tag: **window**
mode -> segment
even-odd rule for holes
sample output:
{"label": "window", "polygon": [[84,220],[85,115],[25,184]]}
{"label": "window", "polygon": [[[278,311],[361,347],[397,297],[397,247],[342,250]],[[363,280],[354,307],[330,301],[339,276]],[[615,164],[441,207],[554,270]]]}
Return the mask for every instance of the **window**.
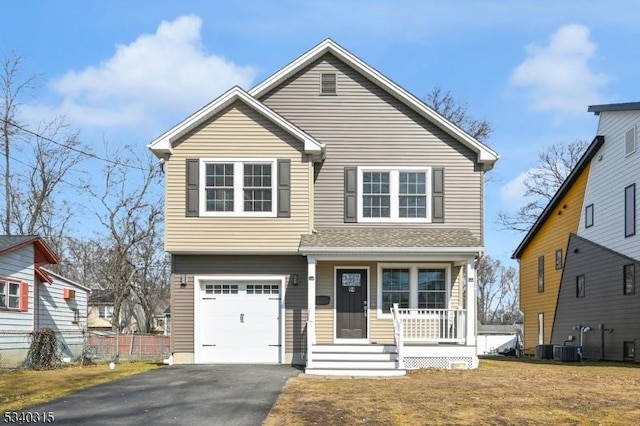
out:
{"label": "window", "polygon": [[627,156],[635,152],[636,148],[636,132],[635,125],[634,127],[628,130],[625,135],[625,156]]}
{"label": "window", "polygon": [[2,280],[4,281],[0,281],[0,308],[20,309],[20,283],[18,283]]}
{"label": "window", "polygon": [[594,204],[590,204],[586,206],[585,211],[585,228],[589,228],[593,226],[594,222]]}
{"label": "window", "polygon": [[544,313],[539,313],[538,316],[538,344],[544,344]]}
{"label": "window", "polygon": [[335,73],[321,73],[321,82],[320,95],[337,95],[337,77]]}
{"label": "window", "polygon": [[102,318],[109,319],[113,317],[113,306],[109,305],[100,305],[99,308],[99,317]]}
{"label": "window", "polygon": [[538,259],[538,291],[539,293],[544,292],[544,256],[539,256]]}
{"label": "window", "polygon": [[562,269],[563,260],[563,256],[562,249],[557,249],[555,253],[555,269],[558,270]]}
{"label": "window", "polygon": [[273,179],[276,161],[272,159],[202,159],[200,170],[204,170],[200,178],[202,190],[200,204],[200,211],[202,216],[260,216],[275,217],[276,195],[276,190]]}
{"label": "window", "polygon": [[635,265],[633,264],[623,265],[623,279],[624,285],[623,294],[635,294]]}
{"label": "window", "polygon": [[624,217],[625,233],[625,237],[633,236],[636,232],[636,207],[635,188],[635,184],[631,184],[625,188],[625,210]]}
{"label": "window", "polygon": [[78,309],[73,309],[73,317],[72,324],[79,324],[80,318],[80,314]]}
{"label": "window", "polygon": [[584,275],[580,275],[576,277],[576,297],[581,298],[585,297],[585,277]]}
{"label": "window", "polygon": [[359,168],[358,190],[361,207],[358,212],[358,221],[366,222],[403,221],[431,221],[431,214],[428,201],[430,194],[430,178],[431,170],[427,168],[411,168],[395,169],[382,167],[375,169]]}
{"label": "window", "polygon": [[380,315],[389,314],[393,304],[397,302],[400,308],[428,309],[448,309],[449,289],[447,283],[449,272],[449,267],[445,265],[416,265],[394,264],[379,265],[378,276],[378,309]]}

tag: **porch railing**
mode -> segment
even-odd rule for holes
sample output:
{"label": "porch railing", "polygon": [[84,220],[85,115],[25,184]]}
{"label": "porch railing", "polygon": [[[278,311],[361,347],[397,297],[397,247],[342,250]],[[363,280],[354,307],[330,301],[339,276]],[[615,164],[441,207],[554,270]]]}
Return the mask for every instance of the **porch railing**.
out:
{"label": "porch railing", "polygon": [[397,355],[398,359],[397,364],[398,369],[404,369],[404,326],[403,322],[399,316],[399,308],[396,302],[391,309],[394,329],[394,342],[396,346],[397,350]]}
{"label": "porch railing", "polygon": [[392,310],[394,321],[394,331],[400,328],[395,326],[397,320],[402,327],[402,338],[404,342],[427,343],[464,343],[466,340],[466,309],[416,309],[398,308],[395,303]]}

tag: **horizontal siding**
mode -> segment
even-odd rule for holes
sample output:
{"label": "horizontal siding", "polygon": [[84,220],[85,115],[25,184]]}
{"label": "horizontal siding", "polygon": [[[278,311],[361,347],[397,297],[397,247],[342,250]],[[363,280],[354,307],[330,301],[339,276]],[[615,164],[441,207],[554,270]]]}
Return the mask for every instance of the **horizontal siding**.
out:
{"label": "horizontal siding", "polygon": [[[583,210],[583,200],[590,166],[586,166],[571,188],[560,201],[556,210],[552,212],[522,253],[520,260],[520,305],[524,313],[524,327],[525,349],[532,353],[538,342],[538,313],[544,313],[544,338],[545,344],[549,342],[554,319],[562,271],[555,268],[555,251],[562,248],[563,257],[566,257],[569,234],[576,233]],[[538,256],[544,256],[544,292],[538,293]]]}
{"label": "horizontal siding", "polygon": [[[482,214],[482,173],[475,170],[476,154],[451,137],[330,54],[328,54],[301,71],[262,98],[263,102],[296,125],[327,145],[326,158],[319,170],[315,184],[315,227],[343,226],[343,170],[345,166],[445,166],[445,224],[422,224],[428,227],[458,227],[470,229],[477,237],[481,238]],[[319,74],[323,72],[337,72],[338,96],[319,96]]]}
{"label": "horizontal siding", "polygon": [[636,235],[631,237],[625,237],[624,222],[624,188],[632,184],[636,183],[636,204],[640,207],[640,176],[638,172],[640,168],[640,134],[637,134],[635,153],[625,157],[625,133],[635,126],[640,133],[640,111],[628,111],[608,112],[600,113],[599,134],[605,136],[605,142],[595,157],[599,161],[593,161],[586,192],[584,205],[594,204],[594,225],[588,229],[584,227],[584,218],[582,216],[578,235],[629,256],[640,259],[640,208],[636,208]]}
{"label": "horizontal siding", "polygon": [[[216,255],[173,255],[172,260],[171,299],[171,352],[194,352],[194,275],[216,274],[243,275],[253,274],[284,275],[299,274],[299,283],[296,287],[287,281],[285,299],[286,316],[285,321],[285,353],[302,353],[306,352],[305,330],[307,318],[307,266],[306,259],[301,256],[260,256],[240,255],[236,256]],[[180,279],[182,274],[187,275],[188,283],[186,287],[180,287]]]}
{"label": "horizontal siding", "polygon": [[[640,311],[640,289],[639,282],[640,262],[635,262],[635,275],[636,294],[623,294],[623,265],[632,263],[627,258],[579,238],[573,237],[570,242],[566,266],[559,295],[557,313],[550,343],[563,344],[569,334],[574,335],[576,339],[575,344],[579,344],[579,332],[572,328],[578,325],[589,325],[593,330],[584,334],[583,353],[585,357],[599,359],[601,344],[601,337],[598,327],[600,323],[606,328],[614,329],[612,333],[605,333],[604,340],[605,360],[623,361],[623,342],[640,339],[640,324],[637,319]],[[578,275],[585,275],[585,296],[580,298],[576,297],[576,279]]]}
{"label": "horizontal siding", "polygon": [[[38,289],[38,305],[36,321],[37,328],[50,328],[56,331],[77,333],[86,330],[87,318],[87,299],[88,293],[84,290],[82,290],[73,285],[54,277],[53,282],[49,284],[40,283]],[[75,290],[75,298],[67,300],[63,297],[65,288]],[[78,310],[80,318],[78,324],[73,324],[74,316],[74,310]]]}
{"label": "horizontal siding", "polygon": [[[220,113],[206,124],[195,130],[174,146],[174,153],[166,164],[166,213],[165,246],[167,251],[175,253],[258,252],[296,253],[301,235],[311,230],[309,194],[311,167],[302,151],[303,144],[241,102],[237,102]],[[208,157],[291,159],[291,218],[239,218],[185,217],[185,159],[190,158],[203,158]],[[275,186],[276,169],[273,173]]]}
{"label": "horizontal siding", "polygon": [[0,331],[23,332],[33,332],[34,320],[34,245],[30,244],[10,252],[0,257],[0,277],[16,281],[27,282],[29,286],[28,303],[28,312],[22,312],[11,310],[0,310]]}
{"label": "horizontal siding", "polygon": [[323,262],[318,262],[316,269],[316,296],[329,296],[331,302],[327,305],[316,306],[316,339],[318,343],[333,343],[334,337],[334,308],[335,304],[334,295],[334,274],[333,263]]}

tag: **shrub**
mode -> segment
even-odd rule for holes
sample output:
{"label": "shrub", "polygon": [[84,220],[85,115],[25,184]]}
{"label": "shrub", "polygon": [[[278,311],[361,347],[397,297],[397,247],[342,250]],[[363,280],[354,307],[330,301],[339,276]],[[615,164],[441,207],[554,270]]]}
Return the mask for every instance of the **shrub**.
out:
{"label": "shrub", "polygon": [[25,364],[27,368],[38,370],[54,369],[61,365],[61,359],[58,347],[55,331],[49,328],[45,328],[31,332],[31,343]]}

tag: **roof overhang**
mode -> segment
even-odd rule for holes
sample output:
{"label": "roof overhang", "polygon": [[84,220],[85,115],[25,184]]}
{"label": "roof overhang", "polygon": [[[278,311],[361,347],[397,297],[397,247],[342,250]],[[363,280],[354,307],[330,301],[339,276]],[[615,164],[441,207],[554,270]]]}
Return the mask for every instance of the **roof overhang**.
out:
{"label": "roof overhang", "polygon": [[216,114],[236,101],[241,101],[297,139],[304,145],[304,152],[318,158],[323,154],[325,145],[315,139],[260,102],[238,86],[234,87],[152,141],[147,147],[159,158],[164,160],[173,153],[173,144],[192,130],[213,117]]}
{"label": "roof overhang", "polygon": [[477,161],[484,165],[484,170],[490,170],[500,157],[495,151],[477,140],[442,116],[419,99],[330,39],[326,39],[322,42],[250,90],[249,94],[258,99],[283,82],[297,72],[327,53],[331,53],[355,69],[368,79],[384,89],[397,99],[471,149],[477,154]]}
{"label": "roof overhang", "polygon": [[640,102],[630,102],[626,103],[617,103],[594,105],[590,105],[588,108],[588,112],[592,112],[596,115],[598,115],[602,112],[611,111],[623,111],[640,110]]}

